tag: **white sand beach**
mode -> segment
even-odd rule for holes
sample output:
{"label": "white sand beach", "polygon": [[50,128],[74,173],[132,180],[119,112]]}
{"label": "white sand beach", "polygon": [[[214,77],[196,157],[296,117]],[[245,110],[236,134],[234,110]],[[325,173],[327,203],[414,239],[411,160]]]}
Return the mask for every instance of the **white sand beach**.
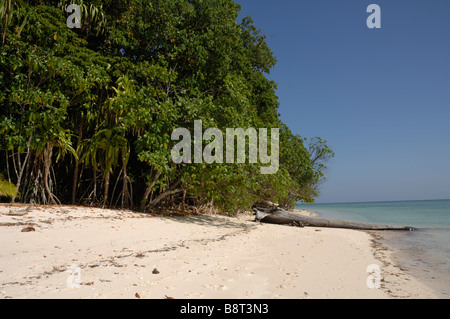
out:
{"label": "white sand beach", "polygon": [[[26,212],[27,205],[0,204],[0,298],[172,298],[181,299],[202,298],[259,299],[286,298],[435,298],[433,291],[405,273],[391,262],[390,252],[374,242],[371,234],[357,230],[298,227],[255,223],[252,214],[243,214],[234,218],[222,216],[152,216],[129,211],[69,206],[35,206]],[[381,271],[381,287],[370,289],[367,284],[367,266],[377,264]]]}

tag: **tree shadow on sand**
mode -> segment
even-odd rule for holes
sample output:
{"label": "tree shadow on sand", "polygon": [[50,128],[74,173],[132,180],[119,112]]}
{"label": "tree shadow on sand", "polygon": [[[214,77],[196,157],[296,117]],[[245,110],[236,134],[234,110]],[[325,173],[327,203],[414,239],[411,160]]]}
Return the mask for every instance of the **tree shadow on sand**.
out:
{"label": "tree shadow on sand", "polygon": [[251,226],[246,223],[237,221],[233,221],[223,218],[214,216],[200,215],[191,215],[187,216],[168,216],[163,218],[167,219],[172,220],[177,222],[190,224],[194,224],[202,226],[207,226],[212,227],[234,229],[245,229]]}

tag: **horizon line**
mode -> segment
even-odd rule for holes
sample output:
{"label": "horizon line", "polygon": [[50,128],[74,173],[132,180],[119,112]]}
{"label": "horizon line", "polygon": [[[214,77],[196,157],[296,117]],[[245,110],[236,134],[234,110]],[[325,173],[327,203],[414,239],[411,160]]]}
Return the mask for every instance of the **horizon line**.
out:
{"label": "horizon line", "polygon": [[414,201],[435,201],[446,200],[450,200],[450,198],[441,198],[439,199],[419,199],[399,200],[382,200],[362,201],[352,201],[334,202],[330,202],[310,203],[297,203],[297,205],[305,205],[324,204],[341,204],[360,203],[372,203],[391,202],[395,202]]}

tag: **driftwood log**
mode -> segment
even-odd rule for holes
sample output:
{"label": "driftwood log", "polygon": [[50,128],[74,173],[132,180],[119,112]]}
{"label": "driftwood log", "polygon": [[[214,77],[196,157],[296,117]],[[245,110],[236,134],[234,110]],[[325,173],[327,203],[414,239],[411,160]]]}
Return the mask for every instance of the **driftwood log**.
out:
{"label": "driftwood log", "polygon": [[256,221],[268,223],[291,225],[303,227],[305,226],[318,227],[341,228],[364,230],[415,230],[415,228],[407,226],[395,226],[374,224],[341,220],[330,219],[326,218],[312,217],[290,212],[275,206],[276,207],[252,207],[255,213]]}

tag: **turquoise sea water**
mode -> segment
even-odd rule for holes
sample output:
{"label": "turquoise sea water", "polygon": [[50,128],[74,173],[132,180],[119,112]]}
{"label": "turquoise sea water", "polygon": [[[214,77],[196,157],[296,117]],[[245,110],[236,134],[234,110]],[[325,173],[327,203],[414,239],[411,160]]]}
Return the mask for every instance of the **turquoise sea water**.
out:
{"label": "turquoise sea water", "polygon": [[414,231],[386,231],[378,232],[383,238],[383,243],[394,251],[394,260],[412,275],[436,291],[440,298],[450,298],[450,200],[420,200],[416,201],[399,201],[352,203],[318,204],[298,205],[297,208],[310,210],[315,212],[322,217],[371,223],[408,226],[418,228]]}

